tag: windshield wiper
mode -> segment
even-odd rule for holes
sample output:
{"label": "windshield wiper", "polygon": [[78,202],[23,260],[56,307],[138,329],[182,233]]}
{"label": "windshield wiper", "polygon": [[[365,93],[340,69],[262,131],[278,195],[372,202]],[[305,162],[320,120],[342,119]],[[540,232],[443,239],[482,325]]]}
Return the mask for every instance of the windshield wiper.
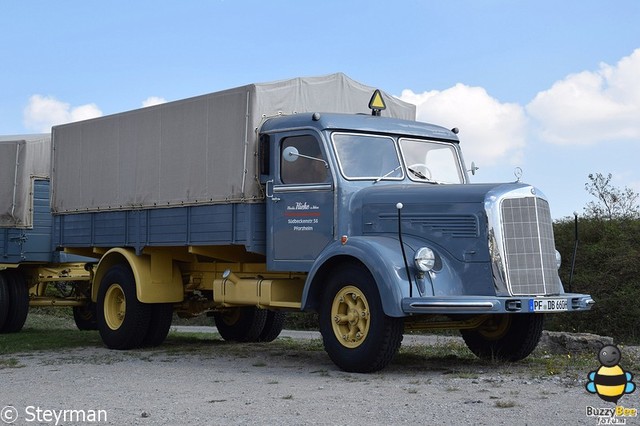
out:
{"label": "windshield wiper", "polygon": [[423,179],[429,181],[430,181],[430,179],[420,172],[409,167],[407,169],[416,176],[421,179]]}
{"label": "windshield wiper", "polygon": [[409,167],[406,168],[417,177],[424,180],[429,183],[436,184],[441,184],[444,182],[440,182],[432,179],[426,176],[422,173]]}
{"label": "windshield wiper", "polygon": [[401,165],[398,166],[384,175],[378,178],[373,182],[376,183],[387,177],[401,168]]}

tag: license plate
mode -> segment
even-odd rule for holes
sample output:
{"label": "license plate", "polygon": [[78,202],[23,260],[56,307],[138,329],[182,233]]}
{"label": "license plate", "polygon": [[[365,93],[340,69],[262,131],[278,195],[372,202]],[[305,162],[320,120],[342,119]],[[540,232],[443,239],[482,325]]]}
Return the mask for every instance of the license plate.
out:
{"label": "license plate", "polygon": [[560,312],[568,310],[568,299],[531,299],[529,303],[530,311],[535,312]]}

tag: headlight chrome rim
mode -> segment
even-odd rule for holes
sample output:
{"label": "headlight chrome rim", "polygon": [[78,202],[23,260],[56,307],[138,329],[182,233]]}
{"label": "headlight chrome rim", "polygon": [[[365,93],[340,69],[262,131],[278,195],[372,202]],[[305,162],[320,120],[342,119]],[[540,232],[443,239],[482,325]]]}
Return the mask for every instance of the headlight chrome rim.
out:
{"label": "headlight chrome rim", "polygon": [[428,272],[432,270],[435,266],[436,261],[436,257],[434,252],[431,248],[427,247],[422,247],[415,252],[414,258],[414,262],[418,270],[422,272]]}

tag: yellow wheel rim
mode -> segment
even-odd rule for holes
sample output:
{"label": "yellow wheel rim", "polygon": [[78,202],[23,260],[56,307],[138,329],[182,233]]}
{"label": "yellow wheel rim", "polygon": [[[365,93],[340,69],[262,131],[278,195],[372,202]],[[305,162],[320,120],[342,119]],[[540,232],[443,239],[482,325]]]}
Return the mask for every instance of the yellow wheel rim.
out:
{"label": "yellow wheel rim", "polygon": [[495,340],[499,339],[504,336],[509,329],[511,324],[511,315],[493,315],[488,319],[479,327],[478,332],[484,337],[489,340]]}
{"label": "yellow wheel rim", "polygon": [[126,299],[122,287],[118,284],[114,284],[110,286],[105,295],[104,308],[105,321],[110,329],[115,330],[119,329],[124,320],[126,309]]}
{"label": "yellow wheel rim", "polygon": [[342,345],[348,348],[357,348],[365,341],[369,331],[370,323],[370,311],[368,301],[362,292],[357,288],[353,286],[346,286],[337,293],[332,304],[331,313],[332,328],[337,339]]}
{"label": "yellow wheel rim", "polygon": [[232,326],[234,325],[240,320],[241,316],[241,312],[239,308],[231,308],[233,309],[228,309],[223,311],[220,317],[221,320],[227,325]]}

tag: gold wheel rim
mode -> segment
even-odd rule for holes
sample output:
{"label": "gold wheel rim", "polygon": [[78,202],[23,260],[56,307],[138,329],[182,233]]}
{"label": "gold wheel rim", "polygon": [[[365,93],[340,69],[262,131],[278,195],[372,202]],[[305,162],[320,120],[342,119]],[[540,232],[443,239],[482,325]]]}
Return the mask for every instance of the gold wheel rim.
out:
{"label": "gold wheel rim", "polygon": [[110,286],[105,295],[104,310],[105,321],[110,329],[115,330],[120,328],[124,321],[126,309],[126,299],[122,287],[118,284],[114,284]]}
{"label": "gold wheel rim", "polygon": [[331,316],[332,326],[336,339],[344,346],[348,348],[357,348],[365,341],[369,331],[370,323],[370,311],[368,301],[362,292],[357,288],[353,286],[346,286],[337,293],[334,299],[331,310]]}
{"label": "gold wheel rim", "polygon": [[225,325],[232,326],[236,324],[240,319],[241,315],[241,312],[239,308],[231,308],[233,309],[228,309],[223,311],[221,314],[220,318],[221,318]]}
{"label": "gold wheel rim", "polygon": [[484,337],[489,340],[495,340],[499,339],[504,336],[509,329],[511,324],[511,315],[493,315],[479,327],[478,332]]}

